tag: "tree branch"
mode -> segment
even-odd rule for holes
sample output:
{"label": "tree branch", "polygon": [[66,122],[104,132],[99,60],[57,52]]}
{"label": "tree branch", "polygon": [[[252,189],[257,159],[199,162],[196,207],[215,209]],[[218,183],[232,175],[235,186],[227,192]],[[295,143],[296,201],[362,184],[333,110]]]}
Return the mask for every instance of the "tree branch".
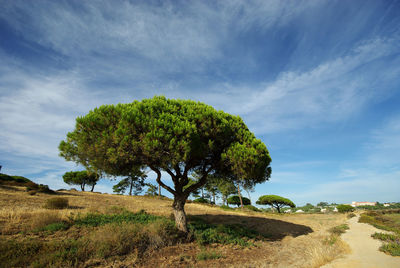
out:
{"label": "tree branch", "polygon": [[170,175],[172,180],[173,180],[174,184],[176,184],[177,183],[176,176],[170,169],[165,169],[166,172]]}
{"label": "tree branch", "polygon": [[150,166],[151,169],[157,174],[157,178],[156,179],[157,183],[163,187],[163,188],[167,190],[175,196],[176,194],[176,192],[171,188],[165,184],[161,181],[161,174],[160,170],[159,170],[156,168]]}
{"label": "tree branch", "polygon": [[183,193],[188,196],[189,196],[190,193],[206,184],[207,180],[207,173],[206,173],[204,174],[203,174],[199,181],[197,183],[193,184],[184,190]]}

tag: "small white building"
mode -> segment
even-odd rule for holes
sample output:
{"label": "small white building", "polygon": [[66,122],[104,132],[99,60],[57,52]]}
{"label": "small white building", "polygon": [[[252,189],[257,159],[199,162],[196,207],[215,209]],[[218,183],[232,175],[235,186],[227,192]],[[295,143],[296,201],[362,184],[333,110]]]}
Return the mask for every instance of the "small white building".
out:
{"label": "small white building", "polygon": [[297,209],[295,213],[304,213],[304,211],[300,209],[298,211]]}
{"label": "small white building", "polygon": [[321,208],[321,212],[325,213],[327,210],[326,208]]}
{"label": "small white building", "polygon": [[351,205],[351,206],[355,207],[362,206],[375,206],[376,204],[376,202],[359,202],[353,201]]}
{"label": "small white building", "polygon": [[338,211],[337,207],[334,207],[333,212],[338,212]]}

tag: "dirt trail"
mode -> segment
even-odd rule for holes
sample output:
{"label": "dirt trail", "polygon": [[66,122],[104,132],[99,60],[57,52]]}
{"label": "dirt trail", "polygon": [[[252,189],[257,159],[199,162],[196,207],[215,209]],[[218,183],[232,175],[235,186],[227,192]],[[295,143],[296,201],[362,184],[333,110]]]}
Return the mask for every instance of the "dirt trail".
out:
{"label": "dirt trail", "polygon": [[400,267],[400,257],[393,257],[378,250],[382,243],[381,241],[372,238],[371,235],[376,232],[385,232],[368,224],[362,223],[358,223],[358,217],[353,217],[347,222],[350,228],[346,233],[342,235],[342,239],[349,245],[352,251],[351,253],[343,258],[338,259],[329,264],[321,267],[326,268],[355,268],[359,267],[366,268],[385,268]]}

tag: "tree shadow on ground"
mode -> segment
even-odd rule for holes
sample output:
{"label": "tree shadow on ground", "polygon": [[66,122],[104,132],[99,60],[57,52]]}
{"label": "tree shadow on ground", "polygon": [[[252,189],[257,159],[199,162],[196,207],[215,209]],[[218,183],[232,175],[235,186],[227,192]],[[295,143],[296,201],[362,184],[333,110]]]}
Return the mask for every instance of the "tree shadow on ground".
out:
{"label": "tree shadow on ground", "polygon": [[269,241],[276,241],[281,240],[285,237],[288,236],[296,237],[302,235],[306,235],[313,232],[312,228],[308,226],[297,224],[292,223],[280,220],[261,217],[250,216],[236,215],[217,215],[208,214],[204,215],[195,215],[210,224],[238,224],[243,226],[251,230],[256,231],[261,234]]}

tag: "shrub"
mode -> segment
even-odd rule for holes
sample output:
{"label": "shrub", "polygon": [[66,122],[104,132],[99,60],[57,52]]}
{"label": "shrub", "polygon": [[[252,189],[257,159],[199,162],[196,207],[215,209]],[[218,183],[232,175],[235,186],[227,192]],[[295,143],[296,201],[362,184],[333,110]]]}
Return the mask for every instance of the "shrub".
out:
{"label": "shrub", "polygon": [[338,235],[340,235],[346,232],[349,228],[347,224],[341,224],[343,225],[336,226],[332,228],[331,227],[328,231],[333,234]]}
{"label": "shrub", "polygon": [[193,199],[193,203],[200,203],[207,204],[210,202],[206,199],[201,197],[199,198],[198,198],[194,200]]}
{"label": "shrub", "polygon": [[249,210],[257,212],[261,212],[261,210],[256,207],[252,205],[245,205],[244,207]]}
{"label": "shrub", "polygon": [[215,243],[227,244],[231,244],[243,246],[248,246],[252,245],[251,240],[261,238],[261,234],[253,230],[249,230],[249,229],[241,225],[236,224],[232,225],[218,224],[220,225],[209,224],[199,219],[197,219],[189,224],[189,229],[194,235],[196,242],[201,245],[205,245]]}
{"label": "shrub", "polygon": [[27,194],[32,195],[36,195],[37,191],[35,190],[31,190],[27,192],[29,193]]}
{"label": "shrub", "polygon": [[234,210],[234,209],[226,205],[223,205],[219,207],[222,209],[225,210]]}
{"label": "shrub", "polygon": [[56,223],[52,223],[38,230],[41,231],[45,231],[54,232],[62,230],[66,230],[70,227],[69,226],[66,222],[54,222]]}
{"label": "shrub", "polygon": [[197,254],[196,259],[199,260],[209,260],[218,259],[222,257],[222,255],[221,254],[214,251],[215,250],[210,251],[202,250],[201,252]]}
{"label": "shrub", "polygon": [[400,237],[397,236],[393,234],[379,233],[375,233],[370,236],[374,238],[374,239],[378,239],[384,241],[399,241],[400,243]]}
{"label": "shrub", "polygon": [[379,249],[380,251],[384,252],[393,256],[400,256],[400,243],[396,243],[390,243],[382,245]]}
{"label": "shrub", "polygon": [[342,204],[343,205],[339,205],[337,206],[338,212],[342,213],[351,212],[352,212],[356,209],[350,205],[346,205]]}
{"label": "shrub", "polygon": [[357,215],[354,213],[350,213],[347,215],[347,219],[348,217],[349,219],[354,217]]}
{"label": "shrub", "polygon": [[46,200],[46,203],[44,207],[48,209],[63,209],[68,207],[68,199],[59,197],[55,197],[57,198],[51,198]]}

